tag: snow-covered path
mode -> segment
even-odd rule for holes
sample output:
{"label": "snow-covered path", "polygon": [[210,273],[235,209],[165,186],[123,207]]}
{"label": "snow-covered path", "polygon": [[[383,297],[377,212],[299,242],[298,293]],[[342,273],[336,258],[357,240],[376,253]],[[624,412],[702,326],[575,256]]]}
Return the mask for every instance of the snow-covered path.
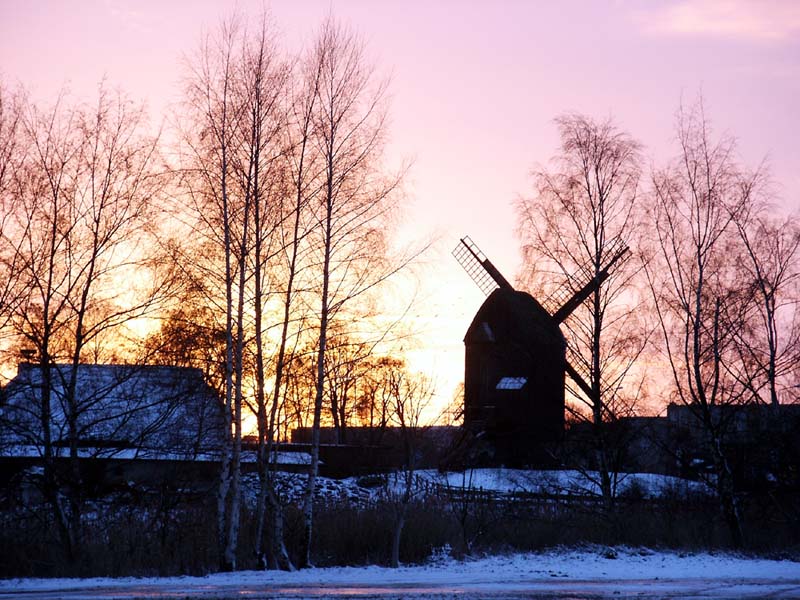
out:
{"label": "snow-covered path", "polygon": [[460,562],[448,559],[431,564],[394,570],[377,567],[312,569],[294,573],[264,572],[242,572],[201,577],[99,579],[0,580],[0,598],[54,599],[167,598],[363,598],[592,598],[800,598],[800,562],[743,558],[724,554],[680,554],[626,549],[608,553],[600,548],[502,556]]}

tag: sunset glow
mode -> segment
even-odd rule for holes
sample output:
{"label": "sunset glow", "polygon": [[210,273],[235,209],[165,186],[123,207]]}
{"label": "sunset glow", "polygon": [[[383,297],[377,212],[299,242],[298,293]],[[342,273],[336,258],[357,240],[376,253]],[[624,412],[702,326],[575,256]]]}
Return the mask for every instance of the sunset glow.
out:
{"label": "sunset glow", "polygon": [[[438,407],[445,405],[463,376],[463,335],[483,297],[449,254],[461,236],[470,234],[509,280],[521,267],[512,201],[531,192],[528,174],[534,165],[546,165],[559,143],[553,117],[570,110],[602,118],[609,116],[644,145],[647,162],[662,161],[675,154],[674,117],[678,105],[702,93],[715,130],[736,134],[743,162],[754,167],[765,159],[772,171],[775,202],[787,211],[800,207],[800,118],[800,7],[795,1],[727,2],[720,0],[637,2],[456,2],[276,1],[266,4],[289,49],[296,50],[309,43],[328,12],[361,34],[377,71],[391,78],[388,159],[392,166],[412,162],[404,190],[408,200],[400,236],[407,240],[437,240],[415,273],[418,301],[406,321],[421,341],[402,350],[413,368],[426,371],[437,383]],[[234,7],[209,0],[179,2],[99,0],[77,2],[4,0],[0,5],[0,74],[6,82],[23,84],[36,101],[52,102],[63,88],[73,97],[91,99],[101,79],[148,104],[153,130],[162,127],[167,138],[185,74],[185,59],[194,55],[205,32],[212,30]],[[263,8],[260,1],[239,1],[239,12],[254,17]]]}
{"label": "sunset glow", "polygon": [[[72,589],[92,597],[180,594],[345,597],[617,597],[624,588],[652,598],[687,594],[686,576],[714,597],[796,593],[800,582],[800,0],[0,0],[0,596],[58,597]],[[599,569],[576,583],[566,563]],[[478,571],[501,561],[505,566],[486,581]]]}

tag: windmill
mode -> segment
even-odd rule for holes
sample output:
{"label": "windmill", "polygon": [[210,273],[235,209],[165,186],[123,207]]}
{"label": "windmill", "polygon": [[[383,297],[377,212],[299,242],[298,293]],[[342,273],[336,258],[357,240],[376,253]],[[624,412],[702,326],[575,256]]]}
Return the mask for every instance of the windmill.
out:
{"label": "windmill", "polygon": [[[464,237],[453,251],[453,255],[487,297],[472,321],[465,336],[464,427],[476,437],[486,440],[492,449],[494,461],[509,464],[530,462],[537,459],[542,443],[559,439],[563,433],[566,374],[590,398],[593,392],[585,377],[568,358],[568,346],[559,326],[608,278],[611,269],[629,250],[620,239],[612,246],[608,261],[594,277],[590,275],[564,286],[542,304],[529,294],[515,289],[469,237]],[[582,269],[588,274],[594,270]]]}

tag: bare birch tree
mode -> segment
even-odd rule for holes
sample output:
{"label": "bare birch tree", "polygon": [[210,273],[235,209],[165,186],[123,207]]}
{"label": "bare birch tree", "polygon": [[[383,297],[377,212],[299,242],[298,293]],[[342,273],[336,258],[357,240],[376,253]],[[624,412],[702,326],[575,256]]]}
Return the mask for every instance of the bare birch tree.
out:
{"label": "bare birch tree", "polygon": [[[185,183],[190,206],[199,219],[193,230],[204,237],[205,245],[212,257],[221,259],[222,269],[214,260],[194,264],[208,281],[221,281],[224,297],[218,306],[224,315],[225,347],[225,372],[223,414],[226,432],[231,434],[221,450],[221,471],[217,502],[217,529],[221,570],[235,570],[238,550],[238,532],[241,497],[239,485],[240,472],[243,365],[241,361],[244,330],[243,322],[244,270],[245,257],[242,251],[248,244],[248,218],[252,199],[241,195],[242,187],[236,177],[235,164],[243,142],[241,131],[244,110],[244,101],[237,93],[237,53],[241,24],[234,17],[220,26],[217,36],[205,38],[196,60],[192,65],[186,91],[187,112],[191,117],[184,136]],[[208,299],[213,303],[219,302],[216,297]]]}
{"label": "bare birch tree", "polygon": [[675,398],[690,409],[700,427],[714,464],[714,481],[721,509],[735,546],[743,543],[742,519],[738,497],[735,491],[730,461],[724,446],[728,415],[724,409],[747,400],[747,389],[734,374],[736,359],[732,349],[739,324],[725,318],[725,314],[735,314],[743,298],[741,281],[735,271],[736,238],[733,215],[747,212],[753,201],[754,180],[741,172],[734,160],[735,141],[725,137],[715,142],[712,138],[701,101],[691,109],[680,109],[677,128],[680,153],[673,165],[653,176],[653,221],[655,228],[658,260],[647,271],[663,338],[664,350],[673,379]]}
{"label": "bare birch tree", "polygon": [[315,222],[311,247],[316,254],[311,258],[319,285],[319,329],[316,364],[316,386],[313,411],[311,463],[303,502],[304,528],[300,567],[310,566],[314,492],[319,461],[320,425],[325,387],[325,357],[329,325],[344,305],[374,286],[391,272],[382,261],[385,251],[385,233],[392,212],[397,178],[386,178],[379,169],[386,125],[385,98],[386,82],[377,81],[373,71],[366,62],[363,45],[356,36],[329,18],[322,26],[307,62],[309,77],[318,79],[313,117],[315,151],[322,162],[320,199],[312,205]]}
{"label": "bare birch tree", "polygon": [[[274,35],[266,17],[262,17],[261,28],[252,38],[246,39],[243,60],[244,95],[248,98],[246,120],[249,131],[247,173],[241,175],[252,189],[253,203],[253,246],[252,253],[255,366],[255,410],[258,426],[258,469],[260,485],[257,503],[255,554],[262,565],[289,570],[294,569],[284,544],[282,508],[274,486],[270,460],[273,455],[288,333],[290,327],[301,218],[306,197],[301,193],[295,195],[290,165],[292,152],[289,128],[293,125],[286,107],[290,69],[274,43]],[[274,364],[270,360],[272,353],[266,350],[269,306],[273,287],[285,286],[282,309],[279,313],[278,322],[281,332]],[[267,553],[263,545],[267,512],[269,519]],[[270,372],[274,380],[272,394],[267,393],[266,382]],[[285,280],[275,277],[276,272],[285,273]],[[286,259],[288,264],[274,265]]]}
{"label": "bare birch tree", "polygon": [[[198,218],[194,230],[199,233],[205,258],[191,265],[199,277],[223,283],[225,298],[215,297],[207,285],[209,303],[225,316],[226,350],[225,417],[232,435],[224,450],[218,499],[221,569],[237,569],[241,504],[241,461],[243,409],[250,409],[257,418],[260,487],[254,553],[262,564],[292,569],[282,538],[282,520],[270,472],[281,393],[284,364],[295,293],[294,284],[306,198],[307,176],[302,166],[297,177],[291,165],[298,151],[293,145],[294,127],[304,128],[302,146],[308,146],[310,115],[304,126],[294,123],[287,97],[291,71],[278,47],[268,16],[263,15],[258,29],[248,30],[236,16],[223,23],[216,38],[207,39],[194,66],[187,94],[191,117],[186,143],[189,155],[185,171],[191,207]],[[272,348],[269,331],[277,326],[281,331],[277,351]],[[270,528],[265,534],[265,516],[270,512]],[[263,543],[265,536],[271,539],[265,554]],[[254,383],[252,398],[248,394],[249,382]],[[272,390],[266,388],[270,377],[274,382]],[[277,313],[273,312],[275,302],[281,304]]]}
{"label": "bare birch tree", "polygon": [[741,242],[742,249],[738,263],[745,293],[752,301],[744,305],[744,314],[736,314],[741,317],[740,326],[734,329],[735,343],[741,362],[741,381],[759,401],[775,406],[779,404],[781,395],[787,394],[795,375],[800,368],[800,287],[800,224],[794,216],[779,218],[769,216],[768,207],[753,206],[754,210],[738,212],[732,216]]}
{"label": "bare birch tree", "polygon": [[[97,350],[119,343],[118,335],[127,322],[150,314],[169,293],[169,273],[158,273],[164,264],[150,254],[153,222],[158,223],[155,201],[164,180],[156,172],[156,139],[144,134],[144,112],[122,96],[111,94],[101,86],[96,106],[71,107],[63,94],[52,109],[43,110],[31,105],[21,121],[25,154],[15,168],[3,203],[11,208],[3,234],[4,256],[14,255],[21,270],[16,283],[20,300],[11,315],[16,338],[30,350],[40,369],[42,381],[39,402],[45,495],[52,507],[62,545],[69,560],[77,561],[82,545],[82,490],[78,448],[82,429],[78,423],[91,406],[77,394],[79,364],[103,356]],[[67,477],[55,470],[51,431],[55,402],[66,420],[70,467]]]}
{"label": "bare birch tree", "polygon": [[415,472],[419,468],[421,444],[426,428],[422,427],[423,413],[430,403],[434,393],[434,387],[426,377],[420,374],[409,374],[404,366],[393,370],[388,374],[386,389],[390,402],[391,421],[399,430],[403,461],[400,471],[400,487],[393,492],[394,517],[391,552],[391,566],[395,568],[400,567],[400,545],[408,514],[408,509],[414,497]]}
{"label": "bare birch tree", "polygon": [[[534,173],[535,196],[517,201],[518,233],[523,245],[524,264],[520,280],[525,288],[551,290],[566,281],[570,293],[576,293],[587,280],[600,280],[602,271],[619,250],[639,236],[640,166],[640,144],[609,120],[599,122],[578,114],[567,114],[556,119],[562,143],[553,171],[539,170]],[[574,414],[591,424],[593,464],[582,466],[589,472],[596,473],[606,508],[610,507],[614,494],[613,475],[616,471],[614,456],[619,449],[609,436],[609,423],[628,413],[638,394],[639,385],[631,369],[644,348],[647,336],[637,312],[638,302],[629,287],[637,271],[630,262],[615,267],[609,278],[564,321],[570,361],[585,378],[591,390],[571,389],[573,397],[588,408],[589,416],[579,409]]]}

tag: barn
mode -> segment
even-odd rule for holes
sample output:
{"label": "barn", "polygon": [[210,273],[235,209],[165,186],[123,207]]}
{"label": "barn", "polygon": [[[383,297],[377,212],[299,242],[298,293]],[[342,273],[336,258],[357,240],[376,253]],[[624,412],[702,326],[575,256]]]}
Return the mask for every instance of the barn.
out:
{"label": "barn", "polygon": [[[166,473],[182,472],[191,478],[214,479],[218,470],[220,440],[225,436],[222,414],[216,393],[205,383],[201,370],[166,366],[80,364],[76,366],[57,363],[45,371],[39,364],[21,363],[16,376],[3,389],[0,404],[0,477],[6,484],[28,472],[36,472],[47,456],[57,468],[66,468],[74,447],[86,484],[104,486],[126,481],[159,478]],[[43,402],[43,387],[50,387],[49,402]],[[70,415],[75,424],[70,428]]]}

